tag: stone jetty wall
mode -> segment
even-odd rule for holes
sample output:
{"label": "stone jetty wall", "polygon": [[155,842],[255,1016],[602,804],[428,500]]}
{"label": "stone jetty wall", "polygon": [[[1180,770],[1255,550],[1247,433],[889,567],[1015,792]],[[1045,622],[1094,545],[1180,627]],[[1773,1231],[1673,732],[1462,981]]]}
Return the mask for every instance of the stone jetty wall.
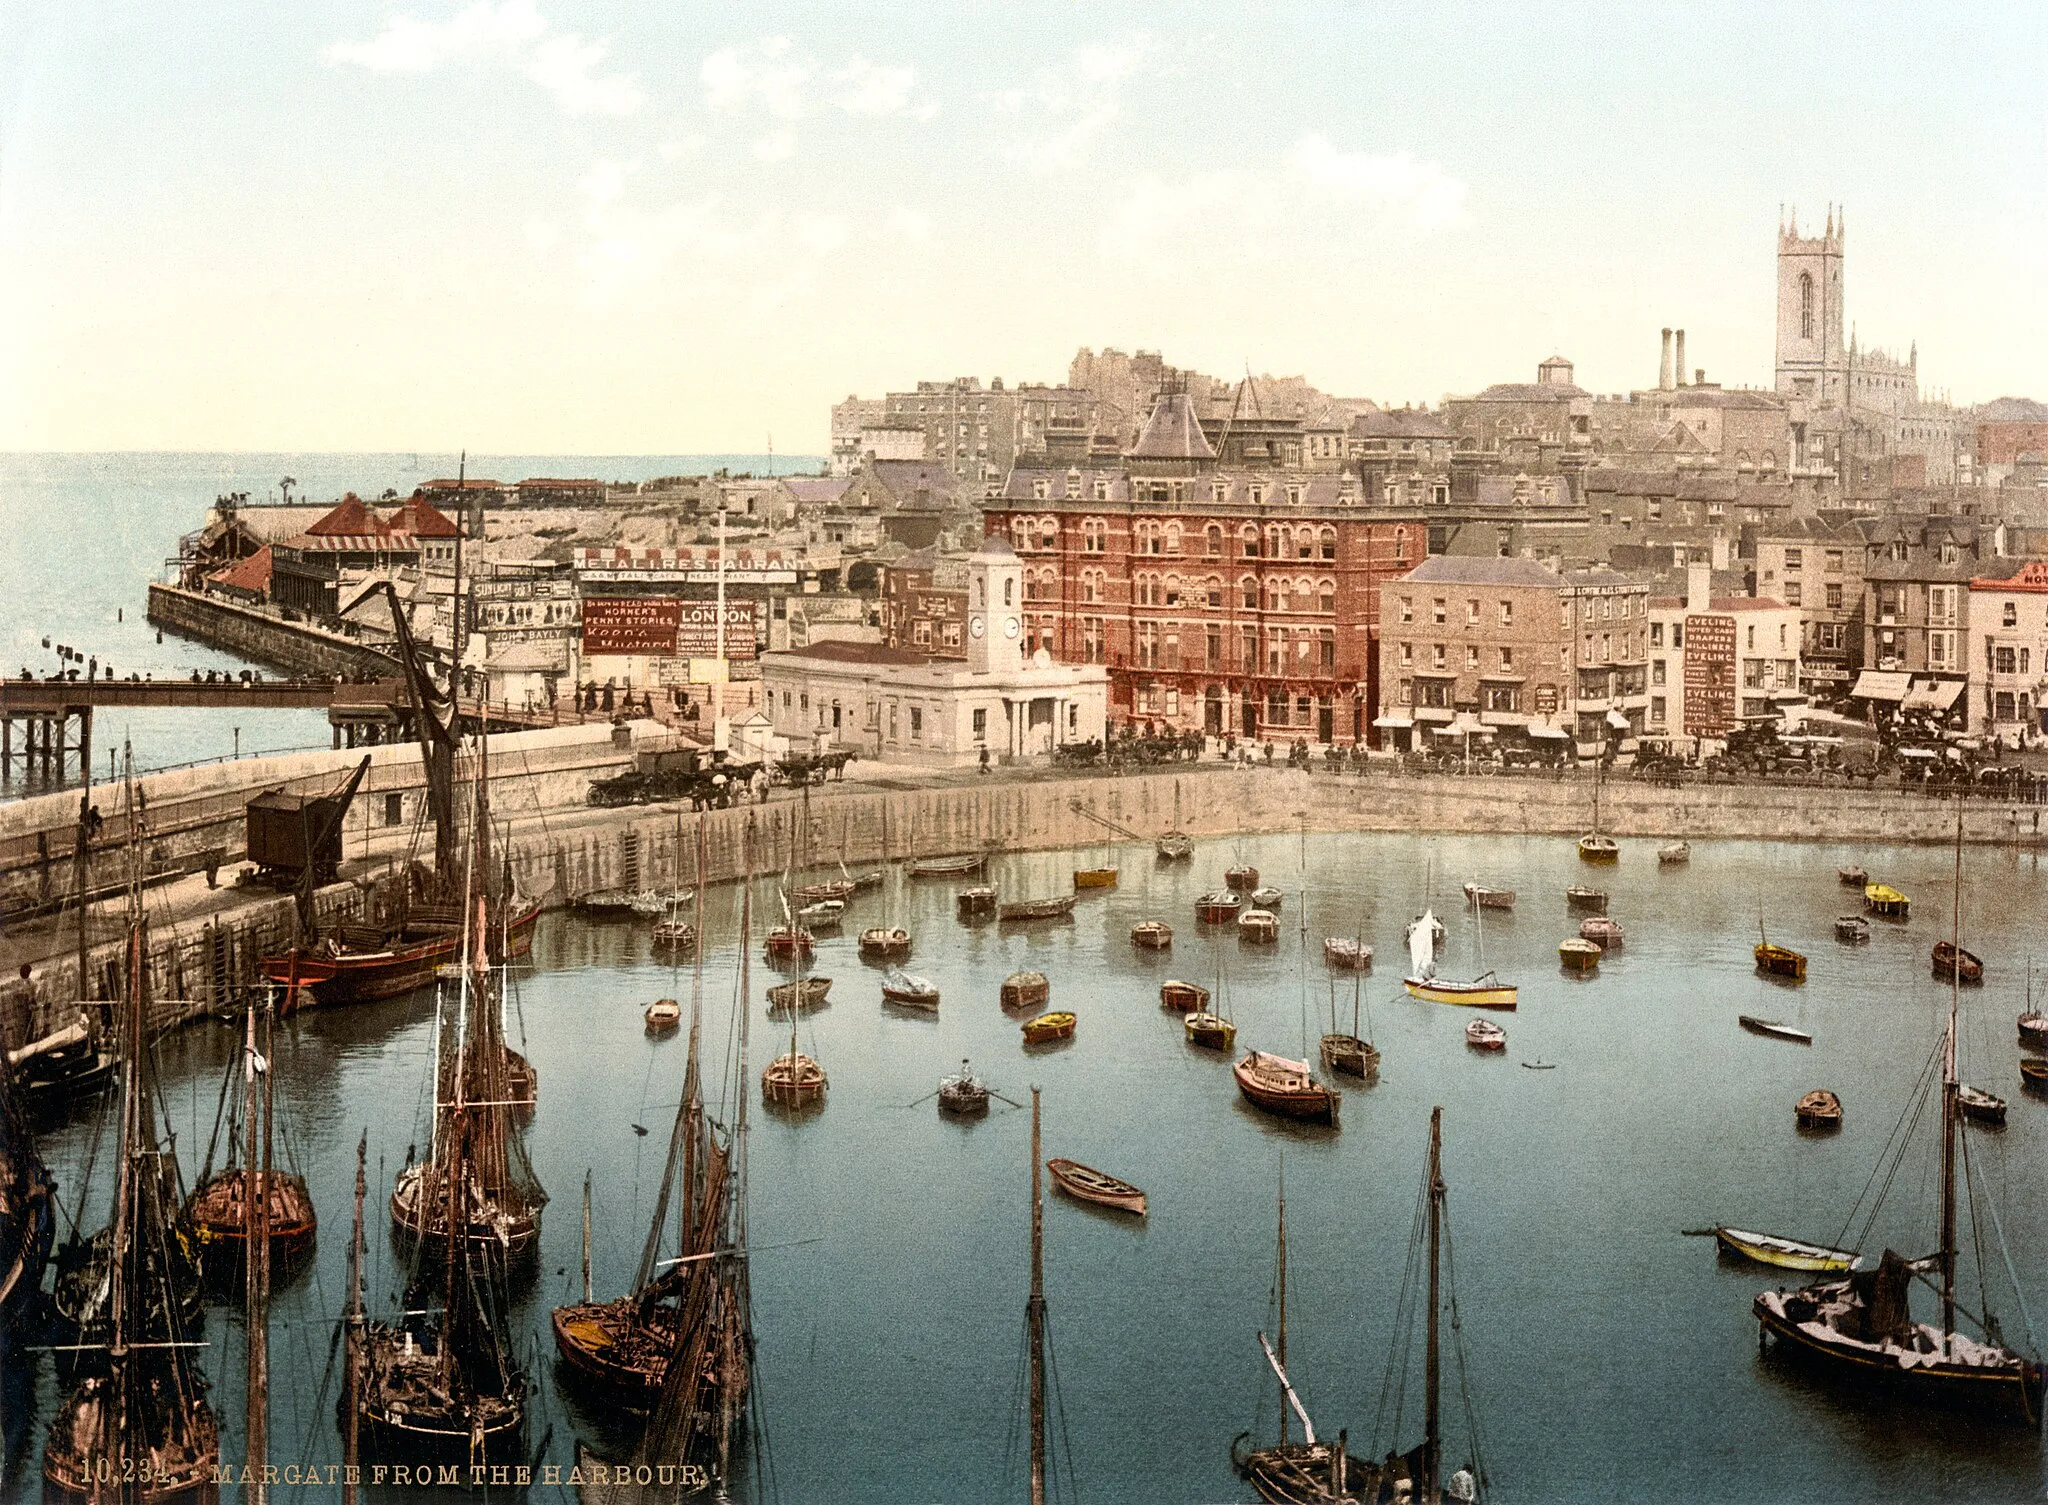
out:
{"label": "stone jetty wall", "polygon": [[291,673],[313,675],[395,674],[399,668],[394,658],[347,637],[310,624],[286,622],[273,615],[203,594],[152,582],[147,591],[147,619],[152,624],[179,635]]}

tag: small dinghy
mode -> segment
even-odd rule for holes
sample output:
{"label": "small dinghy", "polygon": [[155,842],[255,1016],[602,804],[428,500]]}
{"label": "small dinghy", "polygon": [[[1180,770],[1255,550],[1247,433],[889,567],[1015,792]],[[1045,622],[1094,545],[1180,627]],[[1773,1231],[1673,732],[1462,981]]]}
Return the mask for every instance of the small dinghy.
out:
{"label": "small dinghy", "polygon": [[1006,1010],[1041,1009],[1049,997],[1049,981],[1044,973],[1036,971],[1018,971],[1006,977],[999,990],[1000,1006]]}
{"label": "small dinghy", "polygon": [[1803,1095],[1794,1107],[1797,1126],[1804,1129],[1835,1129],[1841,1127],[1843,1112],[1841,1101],[1835,1093],[1826,1089],[1816,1089]]}
{"label": "small dinghy", "polygon": [[1171,978],[1162,984],[1160,990],[1161,1008],[1185,1013],[1205,1009],[1210,999],[1209,990],[1199,985]]}
{"label": "small dinghy", "polygon": [[1249,865],[1238,865],[1227,869],[1224,876],[1226,887],[1236,892],[1248,892],[1259,885],[1259,872],[1257,868]]}
{"label": "small dinghy", "polygon": [[2048,1061],[2028,1058],[2021,1060],[2019,1064],[2023,1088],[2039,1093],[2048,1093]]}
{"label": "small dinghy", "polygon": [[1234,1022],[1204,1009],[1187,1015],[1184,1021],[1184,1031],[1187,1042],[1194,1046],[1228,1052],[1234,1048],[1236,1029]]}
{"label": "small dinghy", "polygon": [[1154,844],[1159,860],[1170,862],[1184,861],[1192,857],[1195,846],[1194,838],[1186,832],[1172,831],[1161,835]]}
{"label": "small dinghy", "polygon": [[969,921],[995,915],[999,899],[998,890],[991,886],[979,885],[961,890],[956,897],[956,908],[959,919]]}
{"label": "small dinghy", "polygon": [[1047,1161],[1047,1168],[1056,1187],[1076,1199],[1143,1217],[1148,1211],[1147,1197],[1137,1186],[1067,1158],[1055,1158]]}
{"label": "small dinghy", "polygon": [[651,936],[653,946],[659,950],[680,953],[692,952],[696,946],[697,935],[694,925],[689,922],[676,919],[664,919],[653,926]]}
{"label": "small dinghy", "polygon": [[935,878],[976,875],[982,872],[988,860],[986,852],[943,858],[931,858],[914,861],[907,867],[908,876],[915,878]]}
{"label": "small dinghy", "polygon": [[1353,937],[1326,937],[1322,942],[1323,955],[1326,965],[1339,970],[1360,971],[1369,970],[1373,960],[1373,949],[1371,945]]}
{"label": "small dinghy", "polygon": [[825,1003],[832,981],[830,977],[815,975],[771,986],[768,990],[771,1017],[791,1012],[804,1013],[821,1006]]}
{"label": "small dinghy", "polygon": [[1745,1030],[1768,1037],[1811,1046],[1813,1038],[1811,1034],[1776,1021],[1766,1020],[1756,1016],[1740,1015],[1737,1020]]}
{"label": "small dinghy", "polygon": [[1569,909],[1590,912],[1605,912],[1609,898],[1607,891],[1582,885],[1571,885],[1564,890]]}
{"label": "small dinghy", "polygon": [[873,927],[860,931],[857,943],[859,954],[864,960],[899,960],[908,958],[912,948],[912,936],[903,927]]}
{"label": "small dinghy", "polygon": [[1491,887],[1468,881],[1462,888],[1469,901],[1478,907],[1487,909],[1510,910],[1514,907],[1516,897],[1515,890]]}
{"label": "small dinghy", "polygon": [[1075,898],[1071,895],[1057,897],[1024,899],[1000,904],[998,908],[998,919],[1003,922],[1019,923],[1063,918],[1071,915],[1075,907]]}
{"label": "small dinghy", "polygon": [[1850,1270],[1858,1259],[1856,1254],[1772,1235],[1724,1226],[1713,1229],[1718,1247],[1723,1253],[1773,1267],[1815,1273],[1836,1273]]}
{"label": "small dinghy", "polygon": [[988,1111],[991,1094],[989,1087],[972,1074],[969,1061],[963,1058],[961,1071],[958,1075],[942,1079],[937,1094],[939,1111],[944,1114],[962,1117],[985,1115]]}
{"label": "small dinghy", "polygon": [[762,1082],[764,1102],[783,1107],[804,1107],[822,1102],[828,1087],[826,1073],[816,1060],[804,1054],[793,1051],[775,1058],[763,1069]]}
{"label": "small dinghy", "polygon": [[842,922],[846,907],[845,901],[840,899],[821,899],[805,905],[798,910],[796,917],[799,923],[814,931],[830,929],[836,930]]}
{"label": "small dinghy", "polygon": [[1852,865],[1837,868],[1838,881],[1841,885],[1862,889],[1870,883],[1869,873],[1862,866]]}
{"label": "small dinghy", "polygon": [[2006,1122],[2007,1105],[2005,1100],[1993,1094],[1966,1084],[1957,1084],[1957,1106],[1963,1117],[1985,1124],[2002,1125]]}
{"label": "small dinghy", "polygon": [[1580,838],[1577,844],[1581,859],[1588,862],[1609,863],[1618,861],[1618,843],[1614,838],[1599,834],[1590,834]]}
{"label": "small dinghy", "polygon": [[1682,840],[1659,847],[1657,855],[1660,865],[1665,866],[1688,864],[1690,859],[1690,847],[1688,842]]}
{"label": "small dinghy", "polygon": [[1963,985],[1981,984],[1983,980],[1983,963],[1977,956],[1947,940],[1934,942],[1931,953],[1932,974],[1939,980],[1950,980],[1953,973],[1954,980]]}
{"label": "small dinghy", "polygon": [[1507,1034],[1504,1028],[1492,1020],[1481,1018],[1470,1021],[1464,1031],[1466,1042],[1470,1048],[1493,1052],[1504,1051],[1507,1041]]}
{"label": "small dinghy", "polygon": [[1752,949],[1756,970],[1767,975],[1802,982],[1806,976],[1807,957],[1792,949],[1763,940]]}
{"label": "small dinghy", "polygon": [[1272,886],[1262,886],[1252,890],[1248,896],[1250,904],[1256,908],[1278,913],[1281,909],[1284,897],[1283,890]]}
{"label": "small dinghy", "polygon": [[1910,900],[1902,892],[1888,885],[1876,883],[1865,885],[1864,894],[1867,911],[1884,918],[1903,920],[1909,918]]}
{"label": "small dinghy", "polygon": [[1077,890],[1109,888],[1118,886],[1119,870],[1115,865],[1095,868],[1074,870],[1072,874],[1073,887]]}
{"label": "small dinghy", "polygon": [[2018,1042],[2022,1047],[2035,1050],[2048,1050],[2048,1017],[2030,1010],[2018,1016],[2017,1026]]}
{"label": "small dinghy", "polygon": [[647,1005],[644,1011],[644,1020],[646,1032],[651,1035],[670,1033],[679,1027],[681,1012],[680,1003],[674,998],[661,998]]}
{"label": "small dinghy", "polygon": [[1131,939],[1134,946],[1142,949],[1163,950],[1171,948],[1173,933],[1171,926],[1165,922],[1155,920],[1141,922],[1132,928]]}
{"label": "small dinghy", "polygon": [[1521,1066],[1525,1069],[1544,1071],[1555,1069],[1556,1063],[1537,1060],[1521,1062]]}
{"label": "small dinghy", "polygon": [[1278,932],[1278,919],[1270,910],[1254,908],[1245,911],[1237,917],[1237,928],[1240,941],[1252,944],[1277,944]]}
{"label": "small dinghy", "polygon": [[790,903],[806,907],[821,903],[836,901],[843,903],[856,892],[856,884],[850,879],[837,879],[796,886],[789,891]]}
{"label": "small dinghy", "polygon": [[1852,914],[1837,916],[1833,923],[1834,934],[1837,940],[1847,944],[1860,944],[1868,942],[1870,931],[1869,922],[1864,916]]}
{"label": "small dinghy", "polygon": [[1032,1045],[1049,1043],[1074,1038],[1078,1017],[1070,1011],[1052,1011],[1040,1014],[1022,1024],[1021,1032],[1024,1043]]}
{"label": "small dinghy", "polygon": [[1209,924],[1225,924],[1234,920],[1242,908],[1244,902],[1241,894],[1228,890],[1217,890],[1203,895],[1194,902],[1198,921]]}
{"label": "small dinghy", "polygon": [[1602,947],[1591,940],[1573,936],[1562,941],[1559,946],[1560,962],[1565,971],[1577,973],[1590,973],[1598,967],[1603,954]]}
{"label": "small dinghy", "polygon": [[810,958],[814,950],[814,941],[809,931],[796,926],[783,926],[770,929],[764,943],[766,958],[771,965],[782,967]]}
{"label": "small dinghy", "polygon": [[1322,1036],[1319,1043],[1320,1056],[1324,1065],[1329,1071],[1366,1079],[1377,1077],[1381,1056],[1375,1045],[1355,1035],[1346,1033],[1329,1033]]}
{"label": "small dinghy", "polygon": [[1605,915],[1589,916],[1582,922],[1579,931],[1580,938],[1595,945],[1604,951],[1618,949],[1623,946],[1625,937],[1623,928],[1619,922]]}
{"label": "small dinghy", "polygon": [[883,999],[892,1004],[936,1012],[940,1001],[940,990],[928,979],[892,968],[885,976],[881,990]]}

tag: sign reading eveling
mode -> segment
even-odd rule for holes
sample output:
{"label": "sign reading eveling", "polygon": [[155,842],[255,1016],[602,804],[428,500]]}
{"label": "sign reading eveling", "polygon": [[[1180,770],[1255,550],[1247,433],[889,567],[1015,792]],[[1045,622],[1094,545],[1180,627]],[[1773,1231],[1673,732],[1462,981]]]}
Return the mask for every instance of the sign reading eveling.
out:
{"label": "sign reading eveling", "polygon": [[1736,625],[1733,617],[1718,615],[1690,615],[1686,618],[1684,703],[1686,733],[1697,736],[1724,736],[1736,726]]}

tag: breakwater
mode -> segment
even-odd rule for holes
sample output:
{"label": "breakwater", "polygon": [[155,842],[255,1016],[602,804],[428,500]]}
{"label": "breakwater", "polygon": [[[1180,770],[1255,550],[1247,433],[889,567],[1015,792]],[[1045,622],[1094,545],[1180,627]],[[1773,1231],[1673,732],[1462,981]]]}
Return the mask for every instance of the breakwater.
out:
{"label": "breakwater", "polygon": [[299,674],[352,676],[357,674],[394,675],[399,667],[392,655],[308,622],[287,622],[277,616],[213,596],[152,582],[148,588],[147,621],[155,626],[242,657]]}

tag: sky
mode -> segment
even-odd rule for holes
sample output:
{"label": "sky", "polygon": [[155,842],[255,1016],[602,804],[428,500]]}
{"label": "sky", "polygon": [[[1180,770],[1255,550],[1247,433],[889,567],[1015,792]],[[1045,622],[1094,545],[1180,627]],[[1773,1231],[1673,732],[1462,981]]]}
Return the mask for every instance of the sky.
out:
{"label": "sky", "polygon": [[1324,3],[735,4],[531,1],[7,0],[0,8],[0,449],[184,449],[823,454],[832,402],[962,375],[1058,383],[1077,348],[1151,349],[1208,373],[1303,375],[1326,391],[1400,405],[1521,379],[1558,352],[1596,392],[1655,384],[1661,327],[1687,329],[1689,364],[1730,385],[1771,382],[1775,227],[1794,205],[1804,227],[1847,205],[1847,311],[1865,345],[1919,349],[1923,384],[1969,402],[2048,388],[2048,7]]}

